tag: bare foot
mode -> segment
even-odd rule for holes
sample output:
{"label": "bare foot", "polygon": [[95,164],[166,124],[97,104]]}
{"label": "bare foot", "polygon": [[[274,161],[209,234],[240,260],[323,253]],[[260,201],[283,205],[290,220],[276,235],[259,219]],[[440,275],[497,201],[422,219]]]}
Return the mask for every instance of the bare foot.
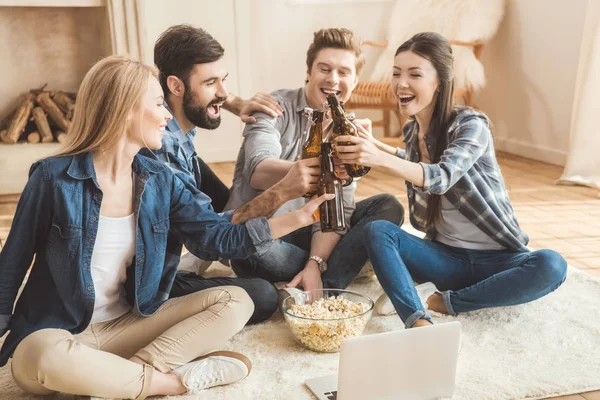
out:
{"label": "bare foot", "polygon": [[448,314],[448,312],[442,296],[440,293],[436,293],[432,295],[427,299],[428,309],[429,310],[440,313],[444,314]]}
{"label": "bare foot", "polygon": [[411,328],[416,328],[420,327],[433,325],[432,323],[425,319],[419,319],[413,324]]}

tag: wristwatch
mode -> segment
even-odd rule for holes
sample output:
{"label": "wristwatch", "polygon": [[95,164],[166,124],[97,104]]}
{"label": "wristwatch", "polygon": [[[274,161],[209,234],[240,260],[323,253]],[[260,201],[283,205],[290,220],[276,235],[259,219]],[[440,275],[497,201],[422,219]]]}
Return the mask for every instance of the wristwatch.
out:
{"label": "wristwatch", "polygon": [[320,257],[315,255],[311,255],[308,260],[312,260],[316,262],[321,273],[325,272],[327,269],[327,263]]}

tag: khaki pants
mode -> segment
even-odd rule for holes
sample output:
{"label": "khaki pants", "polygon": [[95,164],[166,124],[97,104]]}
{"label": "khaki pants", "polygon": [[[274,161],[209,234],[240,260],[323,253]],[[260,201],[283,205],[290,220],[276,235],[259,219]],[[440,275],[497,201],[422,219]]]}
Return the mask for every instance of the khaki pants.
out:
{"label": "khaki pants", "polygon": [[[111,321],[91,325],[82,333],[75,335],[60,329],[46,329],[35,332],[25,338],[18,346],[13,355],[12,370],[13,378],[22,389],[35,395],[45,395],[55,392],[111,398],[134,399],[143,399],[147,396],[154,369],[166,373],[212,351],[218,350],[236,333],[240,331],[253,313],[254,306],[246,292],[238,287],[224,286],[205,290],[167,301],[154,315],[145,318],[134,316],[130,313]],[[145,362],[144,366],[127,360],[135,355]]]}

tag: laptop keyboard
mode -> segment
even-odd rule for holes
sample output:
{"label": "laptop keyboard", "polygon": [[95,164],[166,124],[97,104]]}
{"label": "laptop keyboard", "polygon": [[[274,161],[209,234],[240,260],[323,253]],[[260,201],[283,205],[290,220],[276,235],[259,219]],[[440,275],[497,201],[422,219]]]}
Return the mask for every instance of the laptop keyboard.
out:
{"label": "laptop keyboard", "polygon": [[328,400],[337,400],[337,391],[330,391],[332,392],[328,392],[324,393],[324,394]]}

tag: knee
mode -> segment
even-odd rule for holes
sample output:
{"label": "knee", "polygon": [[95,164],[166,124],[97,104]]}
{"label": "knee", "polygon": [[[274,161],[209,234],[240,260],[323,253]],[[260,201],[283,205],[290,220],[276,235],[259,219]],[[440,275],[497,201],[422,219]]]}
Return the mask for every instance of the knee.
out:
{"label": "knee", "polygon": [[234,286],[228,286],[220,288],[228,293],[230,297],[228,302],[231,309],[236,320],[243,321],[243,327],[252,315],[254,311],[254,303],[246,290],[240,287]]}
{"label": "knee", "polygon": [[[60,373],[62,366],[67,364],[68,350],[70,343],[74,341],[73,337],[68,331],[59,329],[44,329],[35,332],[24,338],[17,347],[13,356],[13,362],[12,369],[13,375],[18,384],[23,387],[22,383],[28,386],[26,381],[36,381],[43,386],[44,382],[39,382],[37,377],[43,377],[55,373]],[[31,391],[31,388],[24,387],[25,390]]]}
{"label": "knee", "polygon": [[388,194],[381,194],[376,196],[379,204],[380,215],[380,219],[388,221],[399,226],[403,225],[404,219],[404,215],[405,211],[402,205],[394,195]]}
{"label": "knee", "polygon": [[400,229],[398,225],[386,220],[376,220],[366,223],[364,232],[367,245],[374,245],[378,242],[387,238],[390,237],[392,233]]}
{"label": "knee", "polygon": [[555,251],[545,249],[547,250],[541,250],[534,252],[536,259],[536,264],[541,276],[546,283],[554,288],[558,287],[565,281],[567,272],[567,262],[560,254]]}
{"label": "knee", "polygon": [[250,324],[258,323],[266,320],[272,316],[277,309],[278,305],[278,294],[275,286],[271,283],[263,279],[256,278],[251,280],[251,287],[247,289],[248,293],[254,304],[254,312],[249,321]]}

